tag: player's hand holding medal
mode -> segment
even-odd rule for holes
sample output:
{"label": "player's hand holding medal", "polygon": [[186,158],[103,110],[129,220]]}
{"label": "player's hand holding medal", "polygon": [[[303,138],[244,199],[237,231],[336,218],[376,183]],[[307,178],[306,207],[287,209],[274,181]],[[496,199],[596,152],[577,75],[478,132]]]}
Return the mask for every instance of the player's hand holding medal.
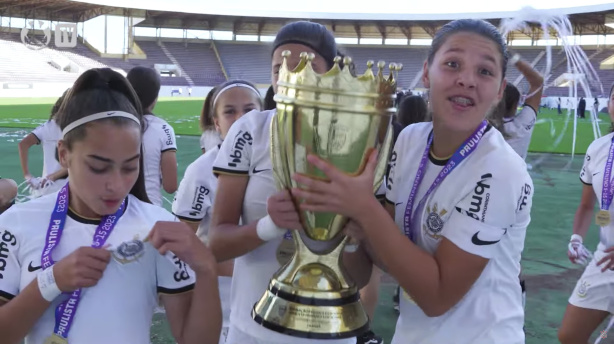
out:
{"label": "player's hand holding medal", "polygon": [[151,230],[145,241],[149,242],[160,254],[165,255],[170,251],[190,267],[197,275],[200,273],[212,273],[216,274],[216,260],[209,248],[197,237],[192,229],[186,224],[181,222],[167,221],[158,221]]}

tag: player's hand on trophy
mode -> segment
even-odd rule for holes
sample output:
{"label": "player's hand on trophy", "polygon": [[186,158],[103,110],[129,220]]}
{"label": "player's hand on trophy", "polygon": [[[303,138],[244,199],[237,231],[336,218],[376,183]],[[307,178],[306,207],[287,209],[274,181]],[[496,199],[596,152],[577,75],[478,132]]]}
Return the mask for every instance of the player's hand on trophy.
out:
{"label": "player's hand on trophy", "polygon": [[110,260],[111,256],[110,252],[105,249],[100,249],[89,247],[81,247],[53,265],[53,273],[57,287],[63,292],[71,292],[78,289],[95,286],[102,277],[105,270]]}
{"label": "player's hand on trophy", "polygon": [[267,212],[277,227],[285,229],[303,230],[300,220],[298,212],[295,206],[290,193],[288,190],[281,190],[268,198],[267,203]]}
{"label": "player's hand on trophy", "polygon": [[292,190],[293,195],[298,198],[305,201],[299,206],[306,211],[321,212],[330,212],[340,214],[355,219],[369,210],[363,205],[368,204],[370,198],[374,197],[373,185],[377,160],[377,152],[373,151],[370,155],[362,173],[356,176],[349,175],[343,172],[331,164],[313,155],[308,155],[307,161],[322,171],[328,177],[329,181],[324,181],[313,179],[303,175],[295,174],[292,178],[301,186]]}
{"label": "player's hand on trophy", "polygon": [[193,230],[186,224],[182,222],[166,221],[158,221],[151,230],[146,240],[163,255],[170,251],[182,261],[190,266],[195,273],[206,273],[215,272],[217,263],[215,258],[209,248],[198,238]]}

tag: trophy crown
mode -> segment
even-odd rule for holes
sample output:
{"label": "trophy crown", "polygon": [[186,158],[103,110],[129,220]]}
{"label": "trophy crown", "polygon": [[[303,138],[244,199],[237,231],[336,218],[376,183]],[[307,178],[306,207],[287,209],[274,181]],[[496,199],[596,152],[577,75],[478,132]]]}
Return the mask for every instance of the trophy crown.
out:
{"label": "trophy crown", "polygon": [[363,75],[355,75],[353,70],[352,57],[335,57],[333,67],[322,75],[314,72],[312,64],[315,57],[313,53],[301,52],[299,64],[292,70],[289,69],[287,61],[291,55],[291,51],[282,51],[283,62],[279,72],[278,85],[299,90],[313,90],[317,89],[323,92],[329,92],[337,94],[348,94],[361,95],[369,97],[386,97],[391,96],[392,105],[396,93],[398,78],[398,72],[402,70],[402,64],[390,63],[388,66],[389,72],[385,73],[386,61],[377,62],[377,72],[373,71],[374,62],[370,60],[366,63],[367,67]]}

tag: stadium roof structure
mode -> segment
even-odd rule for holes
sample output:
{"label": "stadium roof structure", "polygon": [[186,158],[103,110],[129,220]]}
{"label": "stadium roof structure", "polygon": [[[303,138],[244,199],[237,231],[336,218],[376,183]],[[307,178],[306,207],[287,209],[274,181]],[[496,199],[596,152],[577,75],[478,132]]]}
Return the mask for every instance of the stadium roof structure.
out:
{"label": "stadium roof structure", "polygon": [[[339,15],[340,19],[304,17],[296,16],[287,16],[279,17],[277,12],[271,12],[271,16],[225,15],[201,13],[177,12],[170,10],[156,10],[153,4],[152,9],[102,5],[100,3],[128,3],[134,6],[138,1],[114,1],[30,0],[0,0],[0,16],[5,16],[45,20],[71,22],[82,22],[101,15],[114,15],[144,18],[136,27],[170,28],[198,30],[210,30],[231,31],[236,35],[273,35],[287,22],[299,19],[308,19],[325,25],[334,32],[337,37],[392,39],[396,38],[411,39],[431,39],[437,29],[453,18],[425,20],[411,19],[406,20],[366,19],[358,16],[354,19],[343,18]],[[568,9],[569,17],[576,35],[614,34],[614,28],[605,24],[614,22],[614,3],[604,5],[580,7]],[[525,39],[538,40],[543,36],[539,25],[531,25],[525,29],[508,35],[508,39]],[[482,13],[480,16],[498,26],[501,17],[497,17],[495,12],[492,17]],[[591,9],[605,9],[605,10],[585,13]],[[457,17],[464,17],[461,12]]]}

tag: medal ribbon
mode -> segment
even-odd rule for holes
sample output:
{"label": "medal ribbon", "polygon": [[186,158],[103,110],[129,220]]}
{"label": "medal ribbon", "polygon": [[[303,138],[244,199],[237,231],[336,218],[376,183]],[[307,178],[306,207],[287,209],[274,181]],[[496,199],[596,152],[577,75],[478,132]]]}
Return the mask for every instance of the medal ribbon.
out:
{"label": "medal ribbon", "polygon": [[[416,207],[416,211],[422,207],[430,194],[438,187],[445,178],[457,166],[474,151],[483,136],[485,131],[488,126],[488,122],[484,120],[470,137],[462,144],[448,161]],[[412,219],[415,215],[413,210],[413,206],[416,196],[416,194],[424,176],[427,164],[429,151],[433,140],[433,133],[431,132],[424,152],[422,156],[410,194],[407,203],[404,215],[404,224],[403,228],[405,234],[412,242],[416,243],[416,232],[412,227]]]}
{"label": "medal ribbon", "polygon": [[[46,269],[55,264],[51,254],[59,242],[66,222],[66,217],[68,212],[69,192],[68,182],[59,192],[54,210],[51,216],[49,227],[47,232],[45,244],[41,259],[41,263],[42,269]],[[55,318],[54,334],[62,338],[67,338],[69,330],[72,325],[81,294],[81,288],[71,292],[68,300],[62,302],[56,307]],[[122,214],[125,206],[125,199],[115,214],[104,216],[98,226],[94,235],[91,247],[96,248],[101,248],[107,240]]]}
{"label": "medal ribbon", "polygon": [[604,171],[604,174],[602,190],[601,206],[601,210],[608,211],[612,202],[614,195],[614,183],[612,183],[611,175],[614,158],[614,136],[610,145],[609,152]]}

